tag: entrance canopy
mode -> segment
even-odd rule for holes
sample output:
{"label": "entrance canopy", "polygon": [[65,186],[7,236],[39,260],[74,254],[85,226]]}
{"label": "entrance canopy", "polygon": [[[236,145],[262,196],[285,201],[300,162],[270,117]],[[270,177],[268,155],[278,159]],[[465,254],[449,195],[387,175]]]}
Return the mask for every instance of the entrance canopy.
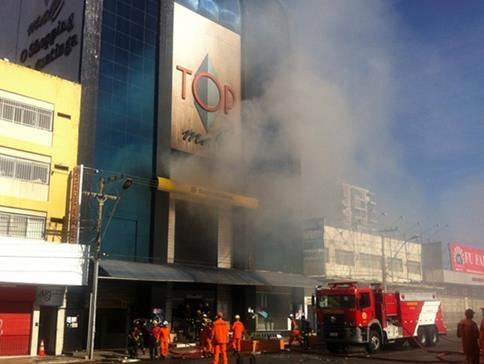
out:
{"label": "entrance canopy", "polygon": [[158,190],[172,193],[198,200],[204,200],[219,203],[223,203],[246,208],[255,209],[258,207],[258,200],[252,197],[230,193],[230,192],[215,190],[200,186],[192,185],[176,182],[168,178],[158,177]]}
{"label": "entrance canopy", "polygon": [[295,274],[278,272],[258,271],[251,271],[211,267],[205,267],[175,264],[153,264],[113,260],[101,260],[101,266],[107,275],[100,276],[100,279],[109,279],[142,281],[165,282],[198,283],[229,285],[258,286],[265,286],[313,288],[318,285],[317,281],[300,274]]}

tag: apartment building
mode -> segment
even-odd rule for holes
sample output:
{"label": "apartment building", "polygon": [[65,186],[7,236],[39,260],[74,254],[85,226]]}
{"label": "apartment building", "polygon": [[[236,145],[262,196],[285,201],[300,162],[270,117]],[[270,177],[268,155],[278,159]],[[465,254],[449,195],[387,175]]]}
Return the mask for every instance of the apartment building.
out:
{"label": "apartment building", "polygon": [[77,162],[77,153],[80,101],[80,85],[1,60],[0,65],[0,318],[2,335],[0,339],[0,356],[15,355],[36,355],[41,340],[49,354],[59,354],[62,350],[65,316],[65,286],[86,284],[88,248],[75,244],[61,244],[67,240],[69,215],[70,175]]}

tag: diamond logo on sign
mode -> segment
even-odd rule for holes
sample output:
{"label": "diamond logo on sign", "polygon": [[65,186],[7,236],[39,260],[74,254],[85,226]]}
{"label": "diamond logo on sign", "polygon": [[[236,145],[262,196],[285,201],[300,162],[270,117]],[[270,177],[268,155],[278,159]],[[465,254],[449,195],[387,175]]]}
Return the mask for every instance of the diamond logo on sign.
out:
{"label": "diamond logo on sign", "polygon": [[[221,98],[219,91],[220,87],[217,80],[213,77],[209,77],[216,74],[216,72],[207,54],[197,71],[195,80],[198,80],[193,85],[195,98],[194,102],[205,130],[208,131],[218,115],[218,111]],[[210,109],[215,109],[214,111],[210,111]]]}

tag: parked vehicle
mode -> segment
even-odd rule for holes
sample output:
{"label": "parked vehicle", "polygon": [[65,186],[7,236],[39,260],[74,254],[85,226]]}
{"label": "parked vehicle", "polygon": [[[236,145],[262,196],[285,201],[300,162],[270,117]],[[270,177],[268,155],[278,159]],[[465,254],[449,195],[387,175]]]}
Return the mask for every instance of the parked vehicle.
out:
{"label": "parked vehicle", "polygon": [[369,287],[359,287],[357,282],[340,282],[338,283],[330,283],[328,288],[318,287],[316,291],[318,331],[330,352],[338,352],[349,345],[365,345],[368,352],[373,353],[379,351],[383,345],[391,343],[402,344],[407,341],[412,345],[434,346],[438,341],[440,335],[446,334],[446,328],[442,317],[441,304],[435,294],[422,292],[409,293],[384,291],[380,283]]}

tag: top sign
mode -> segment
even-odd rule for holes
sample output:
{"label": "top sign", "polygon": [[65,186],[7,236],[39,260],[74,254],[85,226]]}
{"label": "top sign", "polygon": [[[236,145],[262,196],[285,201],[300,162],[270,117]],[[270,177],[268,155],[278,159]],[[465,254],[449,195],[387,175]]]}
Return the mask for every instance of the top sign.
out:
{"label": "top sign", "polygon": [[237,152],[240,148],[240,35],[198,14],[175,2],[174,19],[173,69],[171,147],[184,152],[206,156],[217,154],[218,148],[222,143],[230,138],[231,151]]}
{"label": "top sign", "polygon": [[475,273],[484,274],[484,250],[468,246],[463,245],[456,243],[449,243],[450,259],[452,270],[459,272]]}

